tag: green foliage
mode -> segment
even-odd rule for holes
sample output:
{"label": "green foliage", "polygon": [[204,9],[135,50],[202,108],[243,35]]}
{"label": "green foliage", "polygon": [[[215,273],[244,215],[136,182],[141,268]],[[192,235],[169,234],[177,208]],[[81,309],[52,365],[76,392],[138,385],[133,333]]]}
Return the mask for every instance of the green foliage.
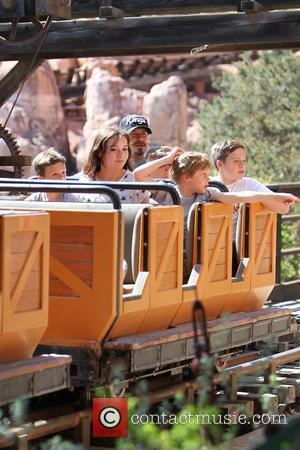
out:
{"label": "green foliage", "polygon": [[84,450],[85,448],[83,445],[79,444],[75,444],[72,442],[64,440],[59,436],[54,436],[54,437],[45,442],[41,443],[40,447],[36,447],[36,449],[40,448],[42,450]]}
{"label": "green foliage", "polygon": [[[25,431],[33,426],[31,423],[26,423],[26,418],[29,402],[28,398],[21,397],[9,405],[9,417],[7,417],[2,409],[0,409],[0,435],[13,440],[18,447],[18,439],[14,429],[19,424]],[[31,443],[30,446],[33,450],[83,450],[86,448],[83,445],[64,440],[59,436],[55,436],[50,439],[39,443]]]}
{"label": "green foliage", "polygon": [[[199,410],[199,406],[185,405],[176,415],[165,410],[170,425],[163,427],[157,424],[158,417],[154,413],[151,421],[151,415],[148,411],[149,423],[140,424],[132,423],[130,418],[138,414],[142,417],[146,418],[144,409],[139,402],[137,398],[132,397],[128,399],[129,418],[128,425],[128,438],[118,440],[116,446],[117,450],[132,450],[136,449],[141,450],[200,450],[205,448],[205,450],[224,450],[229,449],[230,442],[233,437],[233,429],[226,430],[214,419],[219,417],[220,411],[216,408],[207,406]],[[204,424],[198,425],[202,420]],[[188,423],[180,423],[180,421],[186,422]],[[211,443],[215,441],[220,443]]]}
{"label": "green foliage", "polygon": [[[283,282],[288,281],[300,278],[300,253],[282,258],[281,265],[281,276]],[[281,235],[282,249],[291,248],[300,246],[299,224],[295,223],[285,223],[281,225]]]}
{"label": "green foliage", "polygon": [[199,114],[199,119],[202,131],[202,137],[197,150],[208,152],[212,144],[225,139],[236,139],[247,145],[248,151],[248,166],[247,175],[266,182],[298,181],[299,176],[300,108],[300,58],[290,51],[259,51],[259,58],[254,62],[250,53],[245,53],[241,61],[236,64],[237,73],[224,72],[223,76],[215,79],[213,85],[220,93],[211,103],[205,102]]}
{"label": "green foliage", "polygon": [[118,440],[116,446],[117,450],[201,450],[225,450],[230,448],[230,444],[237,430],[236,426],[225,427],[224,423],[230,424],[230,417],[225,423],[220,410],[216,407],[211,405],[211,401],[208,394],[211,389],[211,380],[214,368],[214,358],[210,356],[202,356],[198,381],[201,388],[201,392],[195,405],[187,404],[185,396],[181,394],[176,395],[175,402],[171,403],[165,401],[156,408],[153,415],[149,405],[149,396],[145,382],[139,385],[139,399],[131,396],[128,400],[128,438]]}

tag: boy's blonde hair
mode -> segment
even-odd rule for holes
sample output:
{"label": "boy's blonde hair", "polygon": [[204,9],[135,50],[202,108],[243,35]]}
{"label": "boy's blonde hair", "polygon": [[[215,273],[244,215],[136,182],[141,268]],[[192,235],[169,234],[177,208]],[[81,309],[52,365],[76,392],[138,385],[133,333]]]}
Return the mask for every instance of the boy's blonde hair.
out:
{"label": "boy's blonde hair", "polygon": [[191,152],[186,152],[182,154],[177,158],[175,158],[171,167],[170,172],[170,177],[173,182],[177,184],[179,183],[180,179],[183,175],[193,176],[198,170],[203,170],[211,168],[211,164],[206,154],[197,152],[193,152],[189,151]]}
{"label": "boy's blonde hair", "polygon": [[50,148],[37,154],[33,160],[32,164],[34,169],[37,176],[43,176],[45,172],[45,167],[49,166],[58,162],[66,163],[66,158],[61,154],[53,148]]}
{"label": "boy's blonde hair", "polygon": [[148,151],[146,155],[146,162],[148,162],[160,159],[166,156],[173,150],[172,147],[164,146],[161,147],[154,151]]}

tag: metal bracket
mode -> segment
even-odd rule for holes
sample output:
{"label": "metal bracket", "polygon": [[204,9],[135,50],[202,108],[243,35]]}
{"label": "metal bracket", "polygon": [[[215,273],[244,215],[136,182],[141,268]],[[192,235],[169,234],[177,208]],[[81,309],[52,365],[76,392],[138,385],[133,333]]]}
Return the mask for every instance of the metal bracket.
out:
{"label": "metal bracket", "polygon": [[125,14],[124,11],[118,8],[112,6],[112,0],[100,0],[99,16],[100,18],[113,19],[118,19],[124,17]]}
{"label": "metal bracket", "polygon": [[260,11],[264,11],[266,9],[264,5],[259,1],[255,0],[240,0],[238,3],[238,12],[251,13],[255,13]]}

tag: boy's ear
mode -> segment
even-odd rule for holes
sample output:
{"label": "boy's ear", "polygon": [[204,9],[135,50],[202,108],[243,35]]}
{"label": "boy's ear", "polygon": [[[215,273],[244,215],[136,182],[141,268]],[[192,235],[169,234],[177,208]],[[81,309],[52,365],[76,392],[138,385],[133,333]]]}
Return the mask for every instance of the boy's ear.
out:
{"label": "boy's ear", "polygon": [[190,179],[191,177],[191,176],[187,174],[183,174],[182,177],[183,180],[186,181]]}
{"label": "boy's ear", "polygon": [[222,169],[223,163],[222,161],[218,159],[216,162],[217,169],[219,170],[221,167]]}

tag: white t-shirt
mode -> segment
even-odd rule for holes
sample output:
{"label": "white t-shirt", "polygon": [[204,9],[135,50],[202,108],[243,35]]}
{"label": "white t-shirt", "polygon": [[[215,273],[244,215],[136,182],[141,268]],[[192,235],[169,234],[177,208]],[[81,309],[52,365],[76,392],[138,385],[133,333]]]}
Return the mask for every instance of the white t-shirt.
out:
{"label": "white t-shirt", "polygon": [[243,177],[243,178],[231,184],[225,186],[227,187],[229,192],[254,191],[257,192],[267,192],[271,193],[272,191],[266,187],[266,186],[254,179],[247,177]]}
{"label": "white t-shirt", "polygon": [[[241,192],[245,191],[262,192],[271,193],[273,192],[264,185],[258,181],[252,178],[246,177],[241,178],[243,179],[238,180],[231,184],[227,185],[226,186],[229,192]],[[235,211],[233,215],[233,236],[234,242],[236,239],[236,228],[238,217],[238,211]],[[217,181],[222,181],[218,178],[216,178]]]}
{"label": "white t-shirt", "polygon": [[[120,198],[121,203],[149,203],[149,198],[150,196],[148,192],[144,190],[135,190],[119,189],[115,189]],[[86,201],[106,203],[112,201],[105,194],[85,194]],[[127,170],[126,171],[122,178],[117,181],[122,182],[136,182],[134,175],[131,171]],[[96,181],[89,177],[81,171],[75,176],[79,176],[79,181]]]}

